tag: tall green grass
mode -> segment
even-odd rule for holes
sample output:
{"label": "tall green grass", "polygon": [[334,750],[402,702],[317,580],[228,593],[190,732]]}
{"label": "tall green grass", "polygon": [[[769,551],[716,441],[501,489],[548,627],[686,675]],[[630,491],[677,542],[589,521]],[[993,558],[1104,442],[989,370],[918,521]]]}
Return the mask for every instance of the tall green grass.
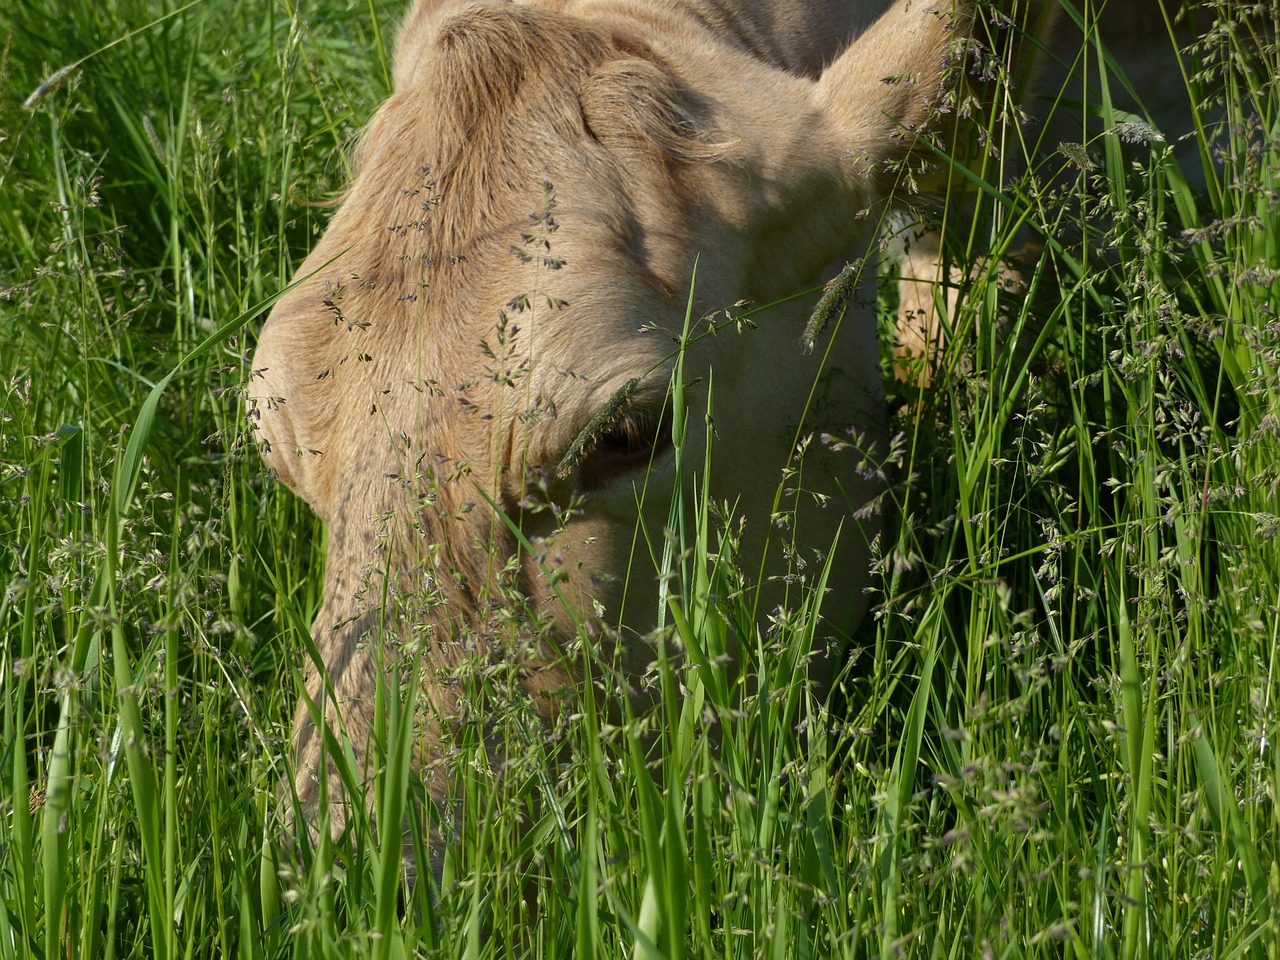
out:
{"label": "tall green grass", "polygon": [[[796,669],[821,641],[821,575],[785,618],[758,628],[738,594],[742,561],[714,503],[692,496],[672,532],[671,658],[658,671],[655,715],[629,718],[596,686],[585,684],[551,736],[500,675],[487,693],[493,729],[519,748],[495,777],[482,730],[463,730],[454,746],[458,809],[435,810],[408,770],[416,679],[391,672],[379,695],[385,762],[376,787],[377,823],[361,817],[338,843],[285,824],[289,727],[319,590],[324,538],[305,506],[264,475],[240,411],[255,326],[321,228],[345,175],[344,148],[386,90],[385,42],[397,13],[361,3],[161,6],[135,1],[61,5],[15,0],[0,15],[0,724],[0,957],[959,957],[1275,957],[1280,951],[1276,714],[1280,579],[1280,351],[1276,317],[1280,107],[1274,9],[1240,22],[1244,5],[1222,5],[1225,27],[1198,56],[1225,100],[1202,114],[1217,152],[1205,194],[1192,193],[1161,142],[1124,154],[1106,89],[1092,107],[1109,133],[1065,154],[1048,151],[1015,180],[975,165],[983,237],[967,231],[954,256],[968,265],[1010,244],[1024,222],[1049,239],[1020,296],[978,268],[936,387],[899,398],[891,533],[882,544],[874,615],[858,635],[829,703],[817,703]],[[419,865],[437,829],[451,833],[440,881],[401,873],[399,822],[408,810]],[[716,471],[715,450],[682,450],[688,472]],[[727,672],[720,654],[740,636],[743,672]],[[27,109],[25,98],[65,65],[75,67]]]}

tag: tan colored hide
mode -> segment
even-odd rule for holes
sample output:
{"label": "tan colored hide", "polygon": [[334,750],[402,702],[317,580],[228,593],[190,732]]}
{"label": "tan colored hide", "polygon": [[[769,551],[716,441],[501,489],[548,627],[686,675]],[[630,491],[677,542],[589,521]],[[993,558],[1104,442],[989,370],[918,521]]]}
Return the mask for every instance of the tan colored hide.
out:
{"label": "tan colored hide", "polygon": [[[696,261],[696,314],[746,301],[762,305],[810,287],[855,243],[867,244],[888,183],[887,164],[908,152],[911,128],[927,119],[944,70],[954,20],[922,1],[747,3],[641,0],[452,3],[423,1],[409,11],[395,51],[394,92],[368,125],[346,199],[262,331],[249,393],[268,465],[329,525],[324,600],[312,631],[324,668],[308,667],[307,698],[341,721],[361,763],[367,763],[378,655],[387,644],[416,660],[436,716],[448,720],[458,707],[450,668],[479,659],[516,659],[526,690],[549,712],[571,678],[551,649],[577,637],[576,619],[640,702],[635,681],[652,661],[659,580],[636,529],[639,521],[660,544],[675,481],[665,399]],[[702,338],[688,348],[689,450],[703,450],[708,387],[713,383],[717,427],[710,491],[748,517],[744,551],[760,556],[776,491],[798,435],[856,428],[871,452],[884,441],[885,421],[873,317],[866,306],[850,307],[827,368],[800,344],[808,302],[762,313],[757,329]],[[880,488],[855,453],[833,454],[814,443],[784,509],[796,512],[786,532],[806,555],[827,550],[844,522],[828,615],[836,623],[861,617],[876,515],[853,516]],[[317,802],[320,743],[310,706],[297,711],[298,795],[309,809]],[[556,469],[585,427],[628,396],[567,476]],[[422,729],[419,761],[433,796],[446,791],[447,772],[432,763],[439,725]],[[542,623],[515,634],[503,619],[504,590],[521,594]],[[533,550],[521,550],[489,501],[517,523]]]}

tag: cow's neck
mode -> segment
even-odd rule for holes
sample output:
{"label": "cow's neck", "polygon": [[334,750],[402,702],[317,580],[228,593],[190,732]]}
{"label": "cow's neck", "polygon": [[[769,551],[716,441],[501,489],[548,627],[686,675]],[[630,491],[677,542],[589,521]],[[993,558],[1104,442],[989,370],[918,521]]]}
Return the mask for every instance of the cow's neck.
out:
{"label": "cow's neck", "polygon": [[529,4],[616,24],[627,22],[634,24],[636,34],[647,39],[689,40],[697,37],[713,43],[728,44],[789,72],[814,78],[889,5],[888,0],[811,0],[798,4],[791,0],[768,0],[747,4],[725,0],[523,0]]}

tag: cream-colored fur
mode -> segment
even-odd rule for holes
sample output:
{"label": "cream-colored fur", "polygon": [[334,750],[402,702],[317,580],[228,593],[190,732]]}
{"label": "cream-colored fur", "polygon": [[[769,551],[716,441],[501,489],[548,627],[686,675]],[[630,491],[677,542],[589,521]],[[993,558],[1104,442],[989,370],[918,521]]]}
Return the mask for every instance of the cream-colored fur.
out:
{"label": "cream-colored fur", "polygon": [[[437,718],[455,714],[457,685],[442,674],[469,657],[517,657],[526,689],[549,712],[570,678],[551,648],[577,636],[576,620],[618,659],[628,684],[652,661],[659,584],[636,523],[660,545],[674,479],[672,453],[659,447],[651,470],[590,451],[566,478],[556,468],[582,431],[636,381],[618,418],[634,432],[652,434],[661,414],[695,266],[696,315],[746,300],[761,306],[812,286],[853,244],[869,244],[890,177],[885,165],[909,151],[911,130],[929,117],[955,27],[941,0],[728,3],[723,0],[548,0],[528,3],[420,1],[409,11],[395,49],[394,92],[368,125],[345,200],[262,331],[249,396],[267,462],[329,525],[324,598],[312,632],[324,666],[307,665],[308,698],[335,727],[336,705],[360,762],[367,764],[379,651],[384,641],[414,656]],[[688,349],[689,449],[700,457],[706,435],[705,404],[713,388],[716,431],[710,492],[747,516],[745,556],[761,556],[779,483],[798,436],[857,428],[871,453],[886,440],[873,314],[866,305],[851,304],[827,365],[800,345],[808,302],[765,311],[751,330],[701,338]],[[843,523],[828,613],[833,621],[856,622],[866,608],[870,542],[881,527],[876,514],[855,515],[882,487],[856,456],[813,444],[791,486],[831,498],[823,508],[807,492],[782,501],[796,516],[783,535],[807,550],[827,551]],[[502,581],[522,592],[549,623],[513,645],[493,611]],[[307,807],[317,802],[320,747],[310,704],[297,714],[298,794]],[[444,794],[448,775],[432,762],[439,727],[424,722],[418,759],[433,795]],[[566,526],[529,503],[540,496],[574,508]],[[521,550],[489,501],[517,521],[534,550]],[[761,609],[784,598],[775,584]]]}

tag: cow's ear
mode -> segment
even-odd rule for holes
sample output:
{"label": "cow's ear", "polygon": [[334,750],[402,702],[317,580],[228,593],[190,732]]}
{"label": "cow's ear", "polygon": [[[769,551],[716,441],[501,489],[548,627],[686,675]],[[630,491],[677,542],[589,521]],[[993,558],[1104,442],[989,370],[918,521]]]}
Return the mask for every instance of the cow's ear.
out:
{"label": "cow's ear", "polygon": [[392,81],[394,90],[405,90],[413,85],[418,64],[425,58],[429,56],[441,23],[448,16],[463,6],[463,0],[418,0],[411,7],[400,26],[394,47]]}
{"label": "cow's ear", "polygon": [[971,0],[898,0],[829,65],[818,82],[819,102],[834,132],[847,147],[851,156],[862,157],[875,166],[907,154],[917,132],[946,105],[941,95],[958,80],[964,38],[968,36],[973,16]]}
{"label": "cow's ear", "polygon": [[628,58],[606,62],[584,79],[578,91],[584,127],[589,135],[612,149],[652,151],[683,160],[709,160],[719,157],[723,148],[705,120],[701,120],[691,92],[677,81],[662,66],[650,59]]}

